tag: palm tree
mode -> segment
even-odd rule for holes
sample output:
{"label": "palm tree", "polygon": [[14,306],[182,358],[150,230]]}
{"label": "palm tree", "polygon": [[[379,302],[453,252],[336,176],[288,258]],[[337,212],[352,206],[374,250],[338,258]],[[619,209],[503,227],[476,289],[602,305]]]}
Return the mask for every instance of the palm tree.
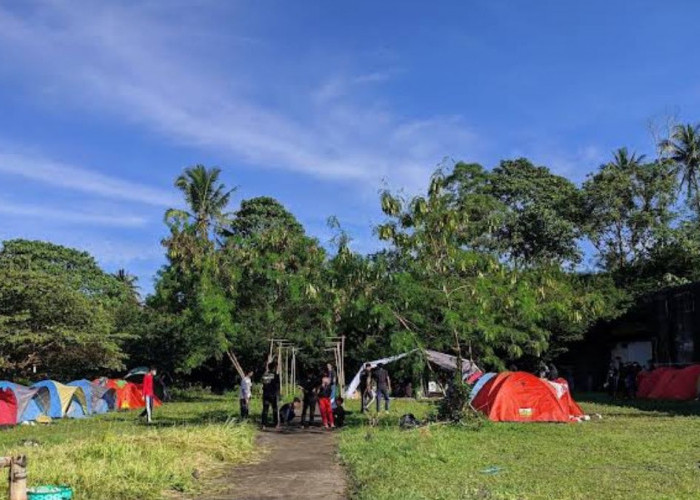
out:
{"label": "palm tree", "polygon": [[128,289],[133,297],[137,300],[139,299],[139,291],[140,287],[137,285],[138,277],[129,273],[129,272],[122,268],[119,268],[115,274],[114,272],[114,277]]}
{"label": "palm tree", "polygon": [[227,222],[229,214],[225,211],[235,188],[227,191],[224,184],[218,180],[222,169],[216,168],[211,169],[199,164],[193,167],[189,167],[175,180],[175,186],[183,192],[189,211],[171,208],[167,210],[165,215],[166,221],[175,219],[192,221],[197,235],[205,240],[209,240],[209,235],[212,228],[216,231],[220,230]]}
{"label": "palm tree", "polygon": [[662,141],[659,146],[661,150],[675,165],[677,174],[680,178],[679,189],[685,188],[688,202],[694,209],[700,219],[700,124],[693,125],[687,124],[685,125],[676,125],[673,129],[670,138]]}

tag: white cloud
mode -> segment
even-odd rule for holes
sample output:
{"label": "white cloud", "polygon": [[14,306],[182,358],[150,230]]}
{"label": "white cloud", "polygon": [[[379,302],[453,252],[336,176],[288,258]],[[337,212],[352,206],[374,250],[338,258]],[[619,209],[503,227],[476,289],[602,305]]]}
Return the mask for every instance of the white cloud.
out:
{"label": "white cloud", "polygon": [[178,202],[177,197],[167,191],[153,188],[137,183],[127,181],[90,170],[21,154],[7,153],[0,150],[0,173],[26,178],[41,183],[108,198],[139,202],[145,204],[160,206],[173,206]]}
{"label": "white cloud", "polygon": [[0,200],[0,213],[13,216],[35,218],[73,223],[98,225],[103,226],[135,227],[144,226],[147,222],[146,218],[134,215],[117,215],[101,214],[68,210],[43,206],[12,203],[4,200]]}
{"label": "white cloud", "polygon": [[224,46],[235,54],[219,62],[222,48],[206,36],[217,29],[235,30],[235,25],[198,23],[182,12],[173,13],[169,4],[163,4],[164,12],[152,7],[126,7],[122,4],[85,4],[55,2],[31,17],[0,10],[0,51],[23,55],[12,63],[61,89],[61,96],[79,96],[68,104],[107,111],[156,131],[169,140],[196,146],[255,167],[284,169],[326,179],[348,181],[375,189],[382,178],[409,188],[425,182],[434,166],[445,155],[472,154],[478,143],[462,118],[434,117],[418,120],[397,115],[378,99],[354,97],[354,89],[388,80],[392,71],[377,71],[343,79],[332,77],[320,88],[304,74],[275,74],[275,80],[263,82],[283,97],[272,108],[242,89],[255,88],[257,82],[247,72],[246,53],[249,47]]}

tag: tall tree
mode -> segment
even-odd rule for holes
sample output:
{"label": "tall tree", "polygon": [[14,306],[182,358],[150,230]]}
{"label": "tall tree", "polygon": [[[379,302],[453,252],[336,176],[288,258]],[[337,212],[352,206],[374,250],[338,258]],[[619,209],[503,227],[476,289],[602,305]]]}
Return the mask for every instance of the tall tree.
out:
{"label": "tall tree", "polygon": [[4,242],[0,255],[0,368],[9,376],[29,376],[34,368],[40,373],[60,378],[85,377],[102,371],[122,368],[124,357],[122,346],[127,337],[123,332],[129,307],[133,308],[128,289],[113,276],[100,269],[91,255],[74,249],[39,241],[13,240]]}
{"label": "tall tree", "polygon": [[580,250],[577,245],[580,202],[580,194],[576,186],[566,178],[554,174],[546,167],[533,165],[530,161],[524,158],[503,161],[494,169],[489,177],[489,193],[506,206],[506,212],[499,236],[499,240],[505,251],[516,265],[531,265],[568,262],[578,262],[580,258]]}
{"label": "tall tree", "polygon": [[231,195],[236,188],[227,190],[225,186],[219,179],[221,171],[219,168],[208,168],[200,164],[188,168],[175,180],[175,186],[183,193],[188,210],[170,208],[166,213],[166,220],[172,221],[174,219],[189,220],[193,226],[197,236],[205,240],[209,239],[211,231],[217,232],[229,222],[229,215],[226,211]]}
{"label": "tall tree", "polygon": [[114,274],[115,278],[128,290],[133,298],[137,301],[139,300],[140,296],[138,281],[138,277],[130,273],[124,269],[120,267]]}
{"label": "tall tree", "polygon": [[452,194],[444,188],[451,175],[438,171],[432,179],[427,194],[406,201],[385,191],[382,197],[382,207],[389,220],[377,228],[380,238],[389,242],[400,265],[392,277],[395,285],[385,304],[395,316],[401,327],[414,331],[419,342],[427,343],[436,348],[453,348],[457,353],[477,359],[486,366],[502,368],[507,361],[527,356],[544,356],[555,336],[566,333],[597,316],[596,308],[599,304],[586,294],[579,294],[568,284],[566,275],[556,266],[541,266],[519,270],[508,265],[495,256],[463,246],[462,238],[470,222],[468,215],[452,206]]}
{"label": "tall tree", "polygon": [[680,181],[679,188],[685,188],[687,201],[694,211],[696,216],[700,221],[700,124],[694,124],[676,125],[672,130],[671,137],[661,142],[660,149],[674,164]]}
{"label": "tall tree", "polygon": [[674,216],[672,209],[676,184],[672,169],[668,162],[662,160],[648,163],[644,162],[644,157],[631,153],[624,147],[615,152],[611,161],[601,166],[597,172],[586,180],[583,187],[585,219],[584,229],[597,251],[602,265],[607,270],[619,273],[648,256],[651,250],[668,236]]}

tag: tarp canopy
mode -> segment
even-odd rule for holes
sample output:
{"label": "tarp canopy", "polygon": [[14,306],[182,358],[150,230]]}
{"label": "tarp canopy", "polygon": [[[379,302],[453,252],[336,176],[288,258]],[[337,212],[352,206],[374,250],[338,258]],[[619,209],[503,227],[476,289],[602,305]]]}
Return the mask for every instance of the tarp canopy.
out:
{"label": "tarp canopy", "polygon": [[700,392],[700,365],[696,364],[681,369],[668,367],[661,367],[649,372],[643,372],[639,374],[637,396],[642,398],[686,401],[696,399]]}
{"label": "tarp canopy", "polygon": [[13,391],[8,388],[2,388],[0,391],[0,426],[7,425],[15,425],[17,422],[17,401]]}
{"label": "tarp canopy", "polygon": [[503,372],[494,376],[490,376],[473,395],[471,403],[476,410],[482,412],[492,421],[527,422],[569,422],[583,416],[583,412],[571,398],[566,380],[559,379],[554,383],[525,372]]}
{"label": "tarp canopy", "polygon": [[27,387],[7,381],[0,381],[0,388],[11,390],[14,394],[17,402],[17,422],[32,421],[43,415],[48,415],[50,396],[48,389],[44,387],[40,388],[33,388]]}
{"label": "tarp canopy", "polygon": [[87,407],[89,414],[100,414],[116,409],[116,391],[112,389],[103,386],[97,383],[92,383],[87,380],[83,379],[70,382],[68,385],[81,388],[86,397]]}
{"label": "tarp canopy", "polygon": [[[416,352],[420,351],[420,349],[413,349],[413,350],[393,356],[372,361],[364,362],[348,386],[346,392],[347,397],[352,397],[359,386],[361,374],[368,362],[373,369],[380,364],[385,365],[399,360]],[[436,365],[446,370],[453,371],[457,370],[457,357],[455,356],[427,349],[422,351],[427,361]],[[478,371],[478,367],[469,360],[462,359],[462,370],[463,378],[466,379]]]}
{"label": "tarp canopy", "polygon": [[81,418],[88,415],[88,408],[87,399],[82,389],[76,386],[68,386],[52,380],[44,380],[33,385],[34,388],[44,388],[48,389],[50,397],[49,402],[48,415],[52,418],[61,418],[65,417],[74,418]]}
{"label": "tarp canopy", "polygon": [[133,378],[138,378],[142,379],[149,371],[149,368],[145,366],[139,366],[141,367],[136,367],[131,369],[123,378],[127,380]]}

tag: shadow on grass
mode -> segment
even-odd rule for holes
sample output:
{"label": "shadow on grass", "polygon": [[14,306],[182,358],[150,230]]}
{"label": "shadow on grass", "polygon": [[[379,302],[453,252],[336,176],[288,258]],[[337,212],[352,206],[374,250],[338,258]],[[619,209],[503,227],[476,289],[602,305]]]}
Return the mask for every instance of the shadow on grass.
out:
{"label": "shadow on grass", "polygon": [[577,402],[582,403],[591,403],[603,406],[610,407],[610,411],[606,411],[606,415],[617,416],[634,417],[635,415],[631,413],[622,411],[615,411],[615,409],[625,408],[639,410],[647,413],[638,416],[650,417],[656,414],[659,416],[695,416],[700,415],[700,401],[670,401],[638,399],[613,399],[605,393],[582,393],[574,395]]}

